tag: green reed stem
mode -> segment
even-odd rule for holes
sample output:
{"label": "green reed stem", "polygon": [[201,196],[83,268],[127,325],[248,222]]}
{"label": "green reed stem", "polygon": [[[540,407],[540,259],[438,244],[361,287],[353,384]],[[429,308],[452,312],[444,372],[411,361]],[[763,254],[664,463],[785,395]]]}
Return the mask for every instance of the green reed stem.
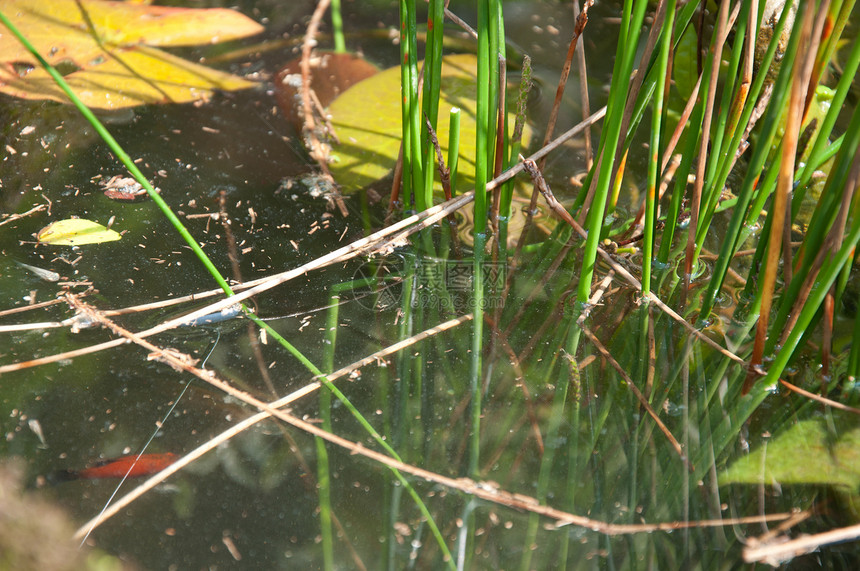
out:
{"label": "green reed stem", "polygon": [[[409,432],[409,388],[412,384],[414,361],[411,352],[398,352],[396,366],[398,382],[393,384],[393,411],[391,415],[391,442],[400,449],[406,449],[407,439]],[[414,260],[405,264],[402,285],[403,294],[400,307],[402,317],[398,320],[397,337],[403,340],[415,333],[413,300],[417,289]],[[387,504],[388,515],[386,539],[388,548],[387,557],[388,569],[394,571],[395,567],[397,542],[396,525],[400,518],[400,503],[403,493],[403,487],[392,485],[388,487],[389,497]]]}
{"label": "green reed stem", "polygon": [[[522,135],[526,124],[528,96],[533,85],[532,80],[531,57],[523,55],[522,74],[516,104],[516,117],[513,131],[510,141],[510,148],[504,168],[509,168],[519,160],[519,156],[522,145]],[[512,218],[512,207],[514,188],[514,180],[510,180],[501,186],[500,193],[499,219],[498,223],[499,229],[498,241],[501,253],[499,258],[506,258],[508,231],[508,226]]]}
{"label": "green reed stem", "polygon": [[[747,315],[758,315],[762,293],[757,287],[758,282],[756,278],[766,251],[766,243],[760,243],[757,247],[756,251],[751,260],[749,273],[746,277],[747,283],[743,291],[742,298],[752,300],[743,306],[743,312]],[[825,149],[811,157],[803,170],[813,172],[838,153],[845,136],[844,133]],[[809,249],[811,243],[816,248],[824,238],[817,224],[810,224],[815,220],[818,213],[828,210],[818,205],[814,212],[808,228],[804,235],[804,248]],[[784,299],[794,299],[802,281],[792,280],[784,294]],[[763,185],[764,189],[773,190],[778,170],[773,168],[773,174],[769,173]],[[768,235],[772,219],[769,211],[760,232],[763,235]],[[796,184],[795,199],[798,195],[805,195],[806,187],[802,185],[803,173]],[[811,262],[811,258],[807,258],[795,275],[804,274],[808,268],[807,264]],[[781,323],[786,316],[778,312],[773,324]],[[740,239],[741,243],[747,238],[751,230],[745,229]],[[752,211],[759,205],[758,213],[763,205],[763,200],[758,200],[753,206]],[[723,202],[726,207],[735,207],[732,200]],[[751,226],[755,220],[748,219],[747,226]],[[792,212],[792,221],[796,216],[796,212]],[[826,136],[821,132],[820,137]]]}
{"label": "green reed stem", "polygon": [[706,234],[710,225],[710,221],[722,195],[723,188],[714,183],[718,170],[729,168],[733,162],[737,149],[730,146],[724,151],[723,146],[729,129],[728,135],[734,134],[738,128],[738,122],[742,109],[737,105],[732,105],[733,101],[737,101],[743,86],[737,80],[741,73],[740,67],[745,48],[744,36],[747,32],[749,16],[749,10],[742,7],[734,31],[733,46],[727,69],[721,72],[719,77],[724,82],[720,87],[722,95],[717,119],[714,123],[714,133],[710,140],[707,158],[708,162],[705,177],[702,200],[703,207],[700,219],[704,223],[700,225],[696,244],[701,247],[698,240]]}
{"label": "green reed stem", "polygon": [[478,0],[477,81],[476,121],[475,194],[473,224],[473,229],[475,236],[486,233],[487,223],[487,199],[486,187],[489,173],[488,158],[489,138],[490,80],[490,68],[491,60],[489,32],[490,25],[489,18],[489,0]]}
{"label": "green reed stem", "polygon": [[[799,344],[803,335],[816,315],[831,287],[844,267],[852,257],[855,249],[860,243],[860,215],[855,215],[860,209],[860,195],[855,195],[853,206],[855,214],[850,229],[846,234],[840,248],[836,253],[823,267],[794,327],[772,362],[770,362],[767,375],[757,384],[769,388],[775,387]],[[855,336],[855,344],[860,340]]]}
{"label": "green reed stem", "polygon": [[426,209],[433,205],[433,182],[436,171],[435,154],[430,138],[427,122],[438,132],[437,125],[441,87],[442,56],[444,25],[444,13],[445,3],[441,0],[430,0],[423,72],[421,136],[421,149],[424,158],[423,173],[423,200]]}
{"label": "green reed stem", "polygon": [[486,236],[482,234],[474,234],[473,281],[472,298],[474,302],[474,318],[472,328],[472,339],[470,361],[470,376],[469,391],[471,400],[470,407],[470,417],[471,431],[470,435],[468,469],[469,476],[477,479],[480,475],[479,465],[480,453],[480,437],[482,402],[482,389],[481,382],[483,369],[482,362],[483,345],[484,285],[483,273],[484,269],[484,249],[486,245]]}
{"label": "green reed stem", "polygon": [[590,293],[603,219],[615,164],[614,155],[621,134],[622,118],[626,101],[627,87],[638,46],[638,42],[648,0],[625,0],[622,16],[622,31],[619,41],[613,72],[604,130],[605,139],[600,139],[603,159],[594,163],[600,166],[595,193],[589,211],[586,226],[588,233],[583,255],[583,265],[579,284],[577,300],[581,303],[587,302]]}
{"label": "green reed stem", "polygon": [[475,306],[475,318],[472,325],[472,337],[470,361],[470,417],[471,431],[469,443],[468,476],[475,478],[479,477],[480,436],[482,400],[483,306],[483,266],[487,227],[488,199],[486,189],[491,167],[488,161],[490,146],[491,72],[490,67],[494,64],[490,37],[493,26],[490,21],[492,0],[479,0],[478,5],[477,75],[475,183],[475,198],[473,212],[473,232],[474,238],[472,296]]}
{"label": "green reed stem", "polygon": [[[582,382],[580,370],[574,355],[567,354],[563,356],[568,362],[567,366],[569,373],[569,387],[571,407],[569,424],[573,428],[569,431],[572,436],[567,449],[568,461],[566,487],[566,507],[574,514],[576,510],[578,490],[582,473],[584,468],[579,448],[580,442],[577,428],[581,426]],[[570,544],[574,539],[565,536],[562,552],[563,556],[559,561],[566,562]]]}
{"label": "green reed stem", "polygon": [[[565,409],[569,384],[569,375],[558,373],[558,359],[561,353],[557,351],[545,370],[547,376],[543,379],[546,384],[555,384],[556,388],[554,393],[550,417],[545,440],[547,444],[540,465],[537,483],[536,497],[541,504],[546,500],[551,480],[553,466],[556,453],[562,451],[560,444],[560,432],[566,420]],[[532,568],[532,558],[535,551],[529,547],[535,543],[541,517],[534,513],[530,513],[526,528],[520,564],[520,571],[527,571]]]}
{"label": "green reed stem", "polygon": [[[830,223],[840,200],[839,191],[843,184],[849,164],[841,153],[840,164],[829,169],[827,183],[810,221],[799,256],[801,263],[782,297],[771,331],[781,331],[806,275],[815,256],[802,253],[817,252],[830,228]],[[834,153],[836,148],[842,149],[844,143],[850,147],[857,144],[852,129],[847,130],[848,141],[843,134],[834,144],[829,144],[829,137],[847,95],[853,84],[854,76],[860,64],[860,42],[855,41],[829,109],[813,142],[806,165],[800,168],[792,204],[792,221],[797,214],[801,202],[804,198],[813,172]],[[772,168],[762,186],[763,191],[752,210],[760,209],[769,193],[773,190],[778,169]],[[758,313],[761,293],[754,291],[755,279],[749,279],[744,293],[753,299],[748,308],[747,312]],[[766,244],[761,242],[752,261],[752,278],[764,254]],[[761,231],[766,234],[769,230],[771,222],[770,212]],[[774,337],[768,344],[768,351],[773,350],[773,342],[779,337]]]}
{"label": "green reed stem", "polygon": [[[648,172],[648,188],[646,196],[646,207],[645,211],[642,268],[642,294],[645,295],[651,291],[651,268],[654,249],[657,190],[660,181],[662,156],[661,147],[661,139],[665,86],[669,55],[671,48],[671,34],[663,33],[661,40],[656,71],[656,81],[650,138],[650,156]],[[666,16],[664,22],[664,32],[672,29],[674,23],[676,0],[668,0]]]}
{"label": "green reed stem", "polygon": [[[329,390],[353,416],[363,428],[385,452],[398,461],[403,461],[397,453],[376,430],[370,423],[342,392],[332,383],[326,377],[318,368],[311,363],[281,335],[267,324],[255,317],[253,321],[262,327],[283,346],[287,348],[317,377],[321,385]],[[450,552],[440,531],[423,500],[400,471],[390,466],[390,470],[410,495],[430,528],[432,533],[451,568],[454,568]]]}
{"label": "green reed stem", "polygon": [[[860,147],[860,106],[855,111],[846,133],[846,137],[834,164],[830,170],[827,182],[818,201],[803,242],[799,267],[782,297],[776,315],[771,326],[771,336],[766,346],[766,351],[773,350],[784,328],[796,299],[813,266],[814,261],[820,249],[826,246],[826,241],[831,232],[841,205],[843,192],[850,179],[849,175],[854,163],[857,159],[855,155]],[[809,308],[811,301],[806,301],[803,308]],[[822,272],[827,269],[827,265],[822,265]],[[820,285],[820,274],[815,283]],[[847,238],[841,243],[845,245]],[[855,217],[860,218],[855,212]]]}
{"label": "green reed stem", "polygon": [[689,174],[691,170],[696,151],[699,129],[702,120],[703,108],[700,104],[693,109],[689,123],[682,140],[683,150],[680,164],[675,174],[675,181],[665,219],[666,224],[661,236],[661,243],[657,259],[663,264],[668,264],[673,247],[673,240],[679,217]]}
{"label": "green reed stem", "polygon": [[[700,319],[705,319],[709,315],[717,294],[720,289],[737,246],[746,216],[747,208],[752,200],[755,188],[769,153],[774,136],[789,92],[788,87],[791,77],[791,70],[799,41],[800,26],[796,23],[781,63],[780,72],[774,85],[772,97],[750,160],[748,169],[738,194],[738,201],[726,232],[726,236],[702,301]],[[754,106],[763,85],[766,74],[760,73],[756,78],[750,91],[749,99],[741,118],[740,125],[746,125],[751,117]],[[774,37],[761,64],[763,68],[770,65],[789,12],[785,10],[773,31]],[[721,188],[728,177],[730,165],[728,161],[716,182],[716,188]],[[728,149],[735,149],[739,147],[743,129],[739,128]]]}
{"label": "green reed stem", "polygon": [[331,8],[332,34],[333,32],[334,50],[337,53],[345,53],[346,49],[343,30],[343,23],[341,11],[341,4],[340,0],[331,0],[330,4]]}
{"label": "green reed stem", "polygon": [[499,38],[503,31],[501,0],[488,0],[488,39],[489,57],[487,62],[489,74],[488,91],[487,123],[488,127],[487,136],[487,180],[493,178],[496,166],[495,162],[496,154],[496,138],[504,136],[496,130],[502,88],[499,84],[500,76],[500,66],[504,59],[504,42]]}
{"label": "green reed stem", "polygon": [[410,194],[413,198],[412,207],[424,211],[428,206],[425,201],[426,197],[423,191],[422,160],[420,140],[421,121],[418,97],[417,40],[417,30],[415,0],[400,0],[401,35],[400,40],[401,64],[401,92],[403,167],[401,195],[405,204],[410,204]]}
{"label": "green reed stem", "polygon": [[461,109],[454,107],[450,110],[449,121],[449,136],[447,165],[449,172],[450,188],[452,197],[456,196],[457,184],[457,177],[459,165],[460,135],[460,129]]}
{"label": "green reed stem", "polygon": [[[331,485],[329,458],[326,446],[325,440],[319,437],[315,437],[317,456],[317,479],[320,513],[320,522],[321,544],[323,559],[323,568],[327,571],[334,570],[334,536],[332,528]],[[329,298],[325,335],[326,342],[323,353],[323,369],[331,373],[334,369],[334,359],[338,329],[339,301],[339,287],[335,286]],[[331,413],[331,391],[319,391],[319,411],[322,422],[322,429],[333,433]]]}
{"label": "green reed stem", "polygon": [[830,108],[825,116],[818,136],[813,143],[810,151],[808,164],[803,167],[792,204],[792,215],[795,216],[806,191],[807,187],[818,164],[817,157],[822,154],[827,146],[830,135],[847,97],[853,86],[860,63],[860,40],[853,38],[852,48],[848,58],[845,62],[842,76],[837,84]]}
{"label": "green reed stem", "polygon": [[[853,331],[853,341],[849,353],[846,374],[849,378],[853,377],[853,381],[860,380],[860,317],[855,317]],[[860,249],[855,254],[855,265],[860,261]],[[853,393],[853,385],[852,390]]]}

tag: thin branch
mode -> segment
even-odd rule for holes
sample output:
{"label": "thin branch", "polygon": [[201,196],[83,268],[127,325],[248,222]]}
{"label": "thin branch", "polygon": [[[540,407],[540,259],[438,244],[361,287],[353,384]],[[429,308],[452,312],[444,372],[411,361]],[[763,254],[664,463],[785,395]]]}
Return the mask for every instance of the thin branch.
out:
{"label": "thin branch", "polygon": [[434,148],[437,156],[437,169],[439,173],[444,195],[447,201],[451,199],[450,170],[445,163],[441,147],[438,141],[437,135],[429,119],[425,112],[424,117],[430,142]]}
{"label": "thin branch", "polygon": [[[413,466],[326,431],[315,424],[298,418],[261,401],[217,378],[212,371],[198,369],[191,364],[186,356],[170,351],[166,351],[138,337],[103,317],[95,310],[79,301],[69,293],[68,300],[80,310],[117,333],[152,351],[156,359],[194,375],[215,387],[263,411],[240,423],[229,432],[234,433],[239,426],[247,428],[265,417],[263,413],[273,416],[303,431],[400,472],[450,488],[472,496],[512,508],[532,512],[555,520],[557,526],[575,525],[608,535],[614,535],[706,527],[717,527],[765,521],[779,521],[792,517],[793,513],[774,514],[742,518],[696,521],[682,521],[648,524],[613,524],[570,513],[540,504],[535,498],[501,490],[493,482],[480,482],[467,478],[452,478]],[[119,512],[127,505],[126,499],[134,494],[134,499],[180,468],[178,461],[149,479],[130,494],[104,511],[99,518],[87,523],[76,532],[75,536],[78,540],[90,529]],[[223,433],[214,439],[223,442],[230,438]],[[199,448],[192,453],[196,459],[204,453]]]}
{"label": "thin branch", "polygon": [[[794,181],[796,153],[802,117],[808,78],[811,73],[811,60],[814,56],[816,41],[811,37],[815,19],[814,6],[806,3],[802,17],[800,43],[812,52],[806,60],[798,55],[794,61],[792,70],[794,79],[791,85],[784,136],[780,144],[781,156],[778,178],[771,211],[771,224],[767,244],[766,262],[760,286],[761,298],[755,338],[747,375],[742,388],[742,394],[746,395],[751,389],[758,377],[756,371],[763,359],[770,320],[770,311],[774,297],[783,243],[790,244],[790,236],[785,236],[783,232],[786,222],[790,221],[791,204],[790,195]],[[791,259],[783,258],[783,268],[791,267]],[[788,287],[788,277],[784,275],[785,286]],[[790,250],[784,253],[790,257]]]}
{"label": "thin branch", "polygon": [[693,472],[693,467],[680,444],[650,404],[648,400],[638,388],[622,366],[618,363],[607,349],[591,331],[588,327],[581,323],[579,325],[586,336],[591,340],[595,347],[601,354],[619,374],[624,380],[626,385],[645,409],[655,422],[660,430],[666,437],[690,472]]}
{"label": "thin branch", "polygon": [[761,544],[749,545],[743,549],[743,560],[748,563],[763,562],[773,566],[778,566],[783,562],[805,554],[815,552],[823,546],[848,541],[855,541],[860,539],[860,524],[845,527],[818,534],[802,536],[796,539],[786,541],[784,537],[778,538],[772,542]]}
{"label": "thin branch", "polygon": [[826,405],[830,407],[860,415],[860,409],[849,406],[825,397],[823,396],[812,393],[794,385],[784,380],[780,379],[781,384],[790,390],[798,394]]}
{"label": "thin branch", "polygon": [[[708,89],[704,105],[703,117],[696,175],[692,196],[690,200],[691,210],[684,264],[683,287],[681,291],[681,302],[682,306],[686,304],[686,298],[689,293],[692,273],[692,268],[697,250],[696,242],[705,176],[709,155],[708,151],[711,126],[713,118],[717,86],[723,47],[728,29],[729,8],[730,0],[721,0],[718,17],[718,26],[715,32],[715,42],[711,49],[712,57]],[[699,36],[701,42],[702,35],[701,30]],[[701,51],[697,56],[701,57]]]}
{"label": "thin branch", "polygon": [[0,214],[3,217],[0,220],[0,226],[31,215],[46,209],[48,208],[45,204],[40,204],[23,213],[19,214]]}
{"label": "thin branch", "polygon": [[327,146],[320,141],[316,122],[314,117],[312,101],[316,96],[312,95],[311,78],[311,53],[316,44],[316,36],[322,19],[330,3],[330,0],[319,0],[306,30],[302,45],[302,55],[300,63],[302,86],[301,90],[303,123],[303,133],[307,140],[311,156],[317,163],[321,170],[323,178],[331,184],[332,190],[328,196],[336,205],[344,218],[348,217],[349,213],[341,195],[337,189],[328,167],[329,154]]}
{"label": "thin branch", "polygon": [[520,361],[515,352],[508,342],[506,336],[498,330],[497,323],[493,322],[489,316],[485,315],[485,320],[489,322],[494,334],[495,340],[502,348],[507,355],[510,363],[514,371],[516,384],[523,394],[527,413],[532,430],[538,449],[538,455],[543,457],[544,449],[544,444],[538,423],[537,416],[534,406],[533,400],[525,382],[525,375],[520,365]]}
{"label": "thin branch", "polygon": [[[590,102],[588,90],[587,72],[587,68],[585,52],[585,45],[583,44],[576,53],[580,85],[580,96],[583,118],[587,117],[590,113]],[[586,171],[592,167],[593,161],[593,153],[591,135],[591,130],[587,129],[583,136],[585,152],[586,165]],[[573,5],[573,18],[578,21],[581,11],[578,2],[574,0]]]}
{"label": "thin branch", "polygon": [[[81,536],[101,524],[148,491],[164,481],[170,476],[257,423],[272,417],[268,411],[262,411],[240,422],[187,454],[121,498],[101,514],[80,528],[76,537]],[[418,342],[448,330],[474,318],[470,314],[438,325],[367,356],[326,376],[329,382],[348,376],[366,366],[383,363],[386,357],[411,346]],[[301,388],[267,405],[274,409],[280,409],[318,390],[321,386],[320,381],[314,381]]]}
{"label": "thin branch", "polygon": [[[588,23],[588,9],[593,4],[593,0],[586,0],[581,13],[577,16],[573,34],[571,38],[563,67],[559,79],[552,109],[548,119],[543,144],[547,145],[550,141],[555,128],[561,103],[571,66],[573,57],[579,41]],[[524,244],[532,223],[537,203],[538,190],[535,186],[532,192],[528,209],[526,211],[526,219],[514,252],[514,261],[518,256]],[[545,161],[543,157],[538,161],[542,170]]]}

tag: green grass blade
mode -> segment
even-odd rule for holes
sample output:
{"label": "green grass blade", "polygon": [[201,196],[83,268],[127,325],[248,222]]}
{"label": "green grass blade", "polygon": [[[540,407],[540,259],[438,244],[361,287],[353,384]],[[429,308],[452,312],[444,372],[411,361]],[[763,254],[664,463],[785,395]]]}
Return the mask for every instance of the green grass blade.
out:
{"label": "green grass blade", "polygon": [[[626,0],[622,18],[622,32],[616,56],[616,64],[613,73],[604,131],[605,139],[601,140],[602,159],[596,163],[599,167],[596,191],[589,210],[586,228],[588,235],[583,256],[583,263],[577,298],[580,303],[586,303],[590,293],[603,219],[612,176],[615,165],[613,153],[617,146],[621,131],[622,116],[626,100],[626,85],[631,73],[638,46],[639,36],[648,0]],[[629,35],[624,35],[623,30],[630,29]]]}
{"label": "green grass blade", "polygon": [[331,0],[331,13],[332,29],[334,44],[334,49],[336,53],[345,53],[346,49],[343,30],[343,23],[341,11],[341,4],[340,0]]}
{"label": "green grass blade", "polygon": [[[794,27],[780,67],[780,71],[774,86],[771,100],[762,122],[761,127],[749,164],[747,172],[738,193],[738,201],[726,232],[727,239],[723,241],[723,245],[716,261],[713,273],[703,297],[700,315],[700,319],[705,319],[709,315],[717,294],[721,288],[741,235],[742,227],[746,220],[748,207],[753,198],[755,188],[771,150],[771,145],[776,133],[781,115],[789,94],[789,88],[792,77],[791,72],[800,37],[799,19]],[[756,80],[757,89],[751,90],[751,100],[742,123],[745,124],[752,112],[752,106],[764,80],[764,74],[759,74]],[[788,16],[787,9],[783,14],[774,30],[774,37],[768,53],[775,52],[776,42]],[[728,176],[727,172],[718,182],[718,187]],[[697,237],[697,248],[704,242]],[[775,162],[770,168],[776,168]],[[734,143],[729,148],[737,147]],[[769,60],[765,57],[765,64]]]}

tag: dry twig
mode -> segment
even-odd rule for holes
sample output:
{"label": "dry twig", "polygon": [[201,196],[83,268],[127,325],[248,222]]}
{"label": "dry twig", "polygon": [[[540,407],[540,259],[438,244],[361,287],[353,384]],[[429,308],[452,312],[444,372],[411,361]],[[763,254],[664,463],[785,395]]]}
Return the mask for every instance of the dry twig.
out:
{"label": "dry twig", "polygon": [[330,0],[320,0],[308,25],[302,46],[301,70],[302,82],[301,92],[303,120],[304,124],[303,131],[309,147],[311,157],[315,159],[321,170],[323,178],[330,183],[332,190],[329,196],[335,203],[344,218],[348,217],[348,211],[342,197],[334,184],[334,180],[328,168],[329,155],[327,145],[323,144],[319,137],[317,126],[313,111],[312,100],[316,95],[312,94],[310,62],[311,53],[316,44],[316,35],[322,18],[330,3]]}

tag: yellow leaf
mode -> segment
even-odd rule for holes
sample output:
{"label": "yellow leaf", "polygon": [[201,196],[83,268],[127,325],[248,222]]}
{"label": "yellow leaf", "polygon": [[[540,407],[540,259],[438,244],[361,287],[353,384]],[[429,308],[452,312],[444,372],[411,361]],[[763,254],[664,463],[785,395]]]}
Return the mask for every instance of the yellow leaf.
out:
{"label": "yellow leaf", "polygon": [[[229,91],[254,87],[254,83],[233,75],[199,65],[159,50],[141,46],[129,51],[117,52],[99,64],[67,76],[66,80],[78,96],[88,107],[116,109],[145,104],[162,103],[179,103],[209,99],[215,89]],[[34,69],[23,79],[0,68],[0,92],[16,97],[46,99],[67,103],[67,97],[48,74],[41,68]]]}
{"label": "yellow leaf", "polygon": [[[145,4],[99,0],[0,0],[0,7],[43,56],[53,65],[62,64],[67,80],[79,95],[83,89],[93,93],[85,102],[92,107],[111,109],[155,102],[181,102],[207,99],[214,90],[232,90],[249,88],[254,83],[172,56],[153,48],[143,49],[144,44],[152,46],[174,46],[221,42],[260,33],[264,27],[240,13],[225,9],[196,9],[150,6]],[[68,102],[58,88],[52,86],[32,55],[5,29],[0,29],[0,92],[28,99],[49,99]]]}
{"label": "yellow leaf", "polygon": [[38,232],[37,239],[40,243],[54,245],[68,245],[75,246],[87,244],[115,241],[120,239],[121,235],[115,231],[111,230],[100,224],[84,219],[66,219],[52,223]]}
{"label": "yellow leaf", "polygon": [[[394,67],[372,76],[354,85],[335,99],[329,107],[332,122],[339,140],[333,147],[330,169],[336,181],[346,193],[366,187],[389,173],[394,166],[400,149],[401,133],[400,67]],[[439,116],[436,133],[441,148],[447,159],[449,136],[449,113],[452,107],[461,108],[460,143],[460,159],[458,179],[459,191],[474,184],[475,160],[477,69],[477,58],[470,53],[443,57]],[[524,145],[528,143],[530,132],[527,128],[523,136]],[[510,114],[510,124],[514,123],[515,117]]]}
{"label": "yellow leaf", "polygon": [[[183,46],[216,43],[255,35],[263,31],[263,26],[238,12],[226,9],[196,9],[152,6],[133,3],[98,0],[0,0],[3,11],[46,59],[53,64],[68,59],[79,65],[85,64],[78,58],[101,50],[99,42],[119,47],[143,44],[154,46]],[[25,61],[36,65],[36,61],[12,35],[4,30],[0,37],[0,53],[5,61]]]}

